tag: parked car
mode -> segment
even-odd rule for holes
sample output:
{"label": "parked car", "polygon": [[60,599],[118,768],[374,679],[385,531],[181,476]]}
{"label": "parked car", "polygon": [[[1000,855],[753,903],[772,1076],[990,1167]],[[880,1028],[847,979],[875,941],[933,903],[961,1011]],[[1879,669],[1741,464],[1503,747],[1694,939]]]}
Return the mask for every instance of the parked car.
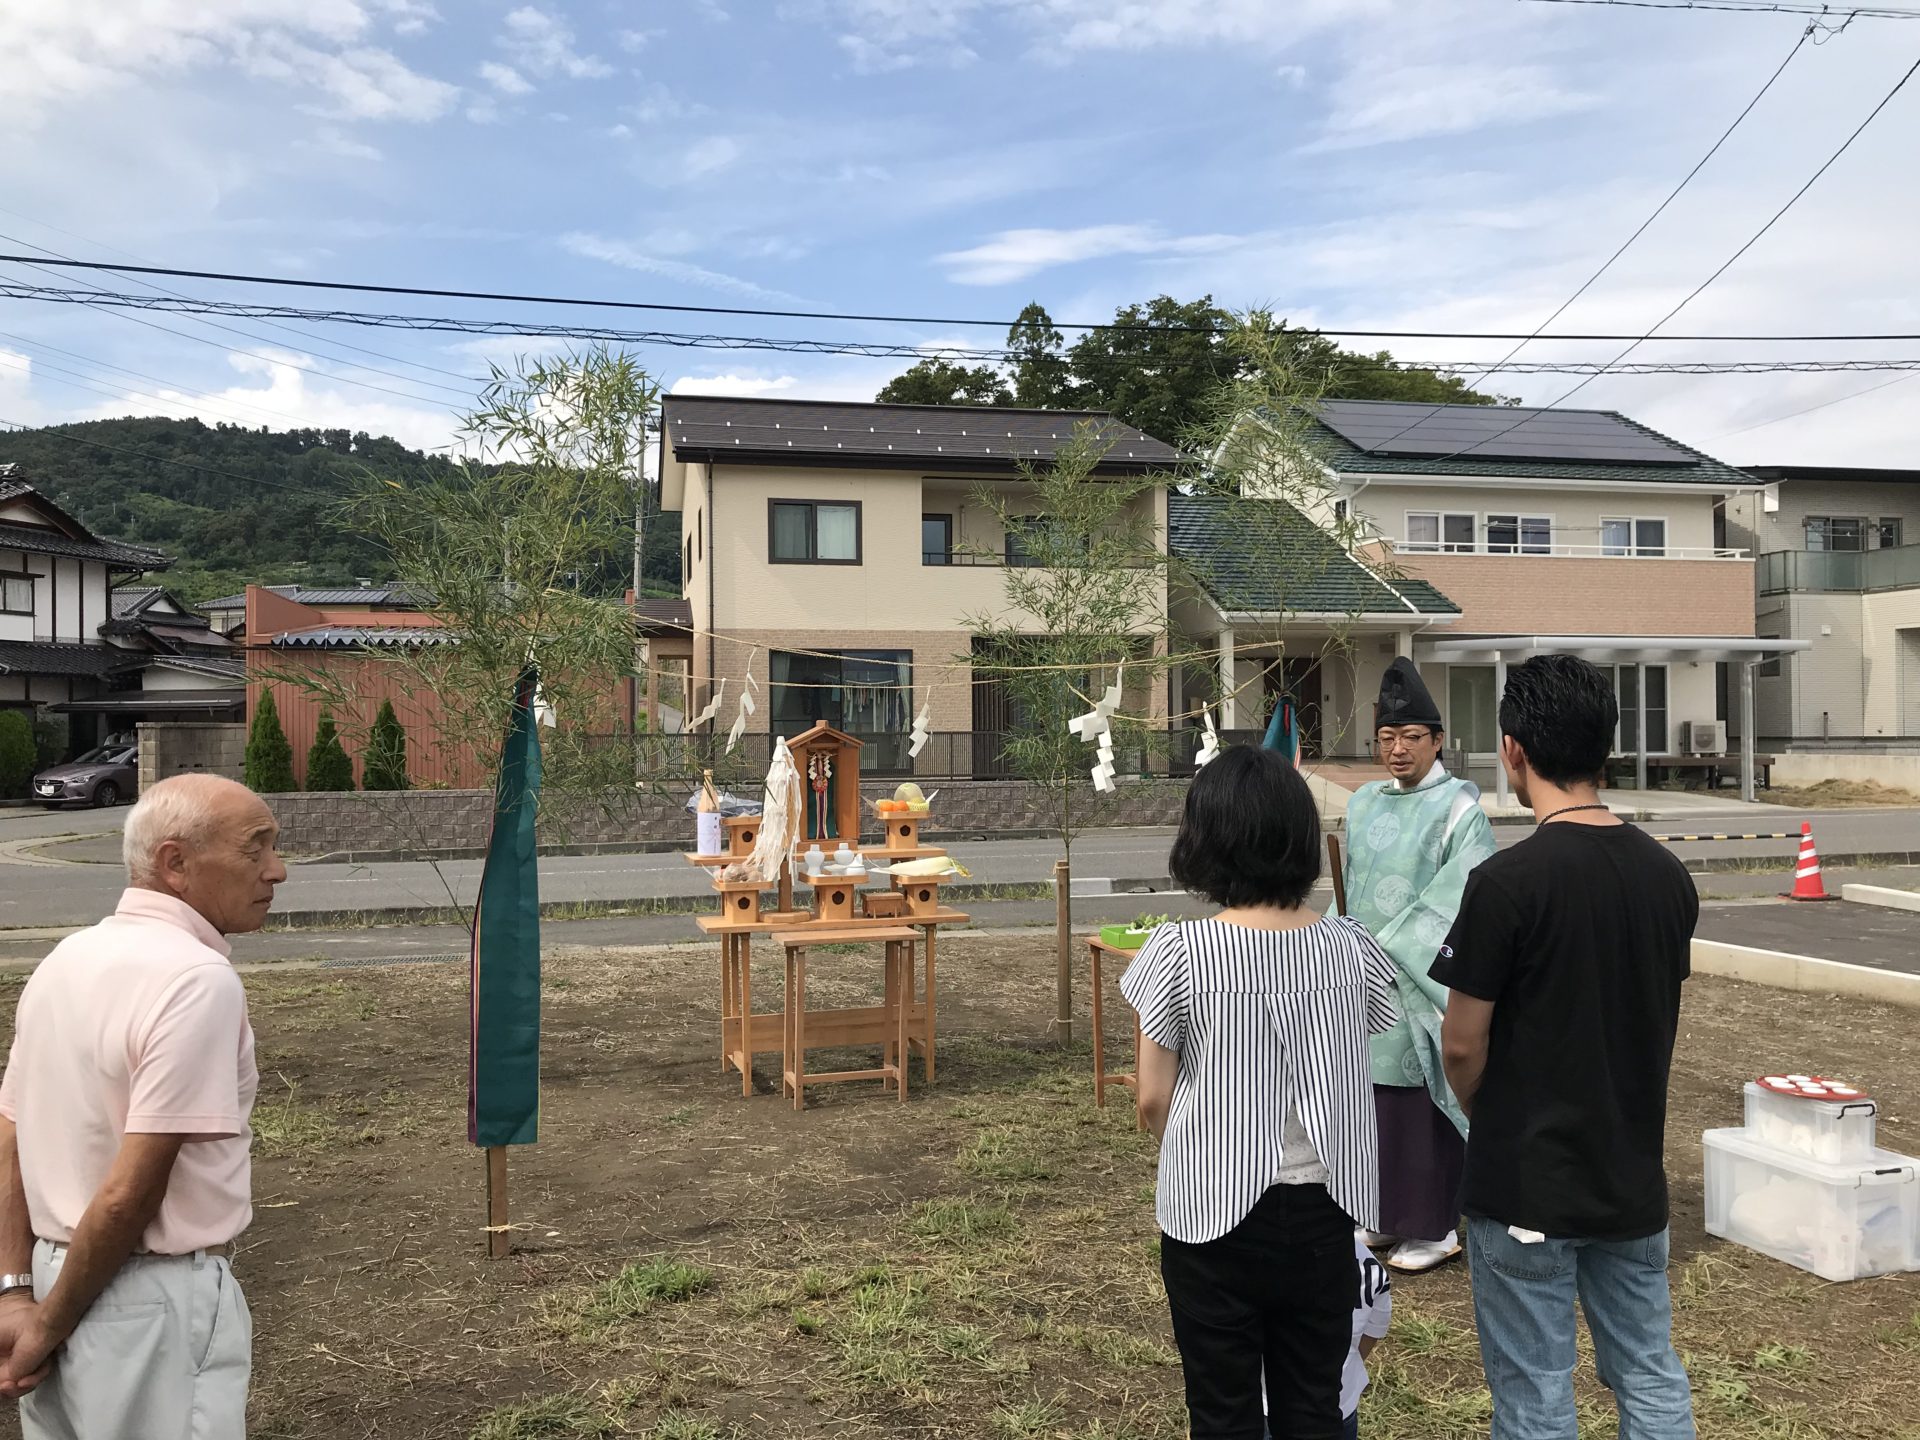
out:
{"label": "parked car", "polygon": [[120,744],[97,747],[72,761],[43,770],[34,776],[32,784],[33,797],[48,809],[74,804],[110,807],[134,796],[137,789],[137,746]]}

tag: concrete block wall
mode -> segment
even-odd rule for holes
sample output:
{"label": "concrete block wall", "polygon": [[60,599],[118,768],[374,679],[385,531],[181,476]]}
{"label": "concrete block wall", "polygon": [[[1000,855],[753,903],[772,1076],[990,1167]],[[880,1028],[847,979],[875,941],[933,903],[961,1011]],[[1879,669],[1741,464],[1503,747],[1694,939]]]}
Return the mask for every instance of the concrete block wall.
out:
{"label": "concrete block wall", "polygon": [[139,743],[139,786],[142,791],[163,778],[182,773],[209,773],[240,781],[243,777],[246,727],[238,723],[204,722],[154,722],[136,726]]}
{"label": "concrete block wall", "polygon": [[[480,851],[487,843],[491,814],[490,791],[451,791],[295,793],[265,797],[282,828],[282,851],[297,856],[356,853]],[[692,845],[692,823],[677,795],[609,792],[603,797],[570,797],[554,802],[542,816],[541,839],[545,845]],[[1051,801],[1024,781],[979,781],[943,783],[925,832],[928,837],[1050,831]],[[1177,825],[1187,789],[1185,779],[1149,778],[1125,783],[1110,796],[1096,796],[1089,787],[1076,787],[1073,806],[1088,828]],[[862,787],[868,799],[891,797],[895,783],[880,780]],[[864,840],[878,844],[882,828],[869,806]]]}

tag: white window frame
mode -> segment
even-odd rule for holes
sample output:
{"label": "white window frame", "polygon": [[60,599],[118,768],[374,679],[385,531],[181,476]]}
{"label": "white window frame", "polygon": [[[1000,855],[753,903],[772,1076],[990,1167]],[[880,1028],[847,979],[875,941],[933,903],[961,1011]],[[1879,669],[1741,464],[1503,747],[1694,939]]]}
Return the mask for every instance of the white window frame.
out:
{"label": "white window frame", "polygon": [[[1481,531],[1484,553],[1492,555],[1532,556],[1549,556],[1553,554],[1554,538],[1558,528],[1556,515],[1542,512],[1502,511],[1496,516],[1492,511],[1481,516]],[[1491,528],[1496,518],[1513,521],[1516,534],[1513,548],[1496,549],[1491,536]],[[1548,529],[1545,549],[1529,548],[1525,536],[1529,522],[1544,522]]]}
{"label": "white window frame", "polygon": [[[1670,549],[1671,521],[1667,515],[1602,515],[1600,519],[1600,553],[1605,558],[1664,558]],[[1628,528],[1628,542],[1624,549],[1609,549],[1605,534],[1605,527],[1610,524],[1625,524]],[[1643,543],[1640,526],[1654,523],[1662,525],[1662,544],[1651,546]]]}
{"label": "white window frame", "polygon": [[[1481,531],[1480,516],[1475,512],[1461,512],[1435,509],[1404,511],[1403,522],[1404,551],[1415,553],[1478,553]],[[1433,542],[1415,542],[1412,537],[1412,520],[1416,518],[1434,518],[1436,538]],[[1447,520],[1463,520],[1468,522],[1470,539],[1464,544],[1446,539]]]}

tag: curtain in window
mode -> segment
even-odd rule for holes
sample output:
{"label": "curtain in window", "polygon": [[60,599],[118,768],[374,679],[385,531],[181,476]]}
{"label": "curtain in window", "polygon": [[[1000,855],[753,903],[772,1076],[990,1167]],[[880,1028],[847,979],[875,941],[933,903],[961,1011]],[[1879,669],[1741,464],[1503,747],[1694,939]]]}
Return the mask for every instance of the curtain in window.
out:
{"label": "curtain in window", "polygon": [[849,561],[858,559],[858,535],[857,512],[853,506],[831,505],[820,505],[815,508],[817,559],[824,560]]}
{"label": "curtain in window", "polygon": [[774,504],[773,509],[773,560],[802,561],[810,558],[809,552],[811,512],[809,506],[793,504]]}

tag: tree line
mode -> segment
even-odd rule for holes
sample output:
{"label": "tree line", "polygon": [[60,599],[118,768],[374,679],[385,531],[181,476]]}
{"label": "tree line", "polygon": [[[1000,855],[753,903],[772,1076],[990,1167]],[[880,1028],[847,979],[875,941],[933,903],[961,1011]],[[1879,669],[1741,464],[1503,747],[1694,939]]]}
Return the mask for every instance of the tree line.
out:
{"label": "tree line", "polygon": [[918,362],[882,388],[875,399],[887,403],[1105,410],[1151,435],[1177,444],[1207,422],[1213,397],[1248,374],[1247,352],[1228,340],[1241,326],[1265,327],[1275,335],[1303,390],[1329,398],[1468,404],[1511,403],[1508,398],[1472,389],[1461,378],[1419,368],[1401,368],[1387,350],[1367,354],[1346,350],[1319,332],[1294,328],[1259,311],[1240,318],[1214,303],[1210,294],[1185,303],[1163,294],[1147,302],[1118,306],[1110,329],[1084,331],[1070,344],[1042,304],[1029,303],[1006,332],[1007,363],[970,366],[932,357]]}

